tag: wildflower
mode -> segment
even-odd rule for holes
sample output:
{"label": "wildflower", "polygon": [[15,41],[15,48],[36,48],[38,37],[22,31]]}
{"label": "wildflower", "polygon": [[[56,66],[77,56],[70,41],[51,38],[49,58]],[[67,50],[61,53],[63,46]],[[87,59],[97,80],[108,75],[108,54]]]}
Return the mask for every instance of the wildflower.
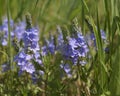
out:
{"label": "wildflower", "polygon": [[37,52],[33,55],[35,60],[38,64],[42,65],[42,62],[41,57],[39,52]]}
{"label": "wildflower", "polygon": [[[3,19],[2,25],[0,27],[1,35],[2,33],[1,40],[0,39],[2,46],[6,46],[8,42],[8,33],[9,35],[8,28],[8,20],[7,19]],[[13,29],[14,25],[14,23],[12,19],[10,19],[10,28]],[[11,34],[10,33],[11,37],[14,37],[14,35],[13,31],[10,32]]]}
{"label": "wildflower", "polygon": [[45,45],[43,47],[42,45],[41,52],[42,56],[44,56],[48,54],[48,53],[53,54],[55,53],[56,47],[54,43],[54,37],[52,36],[51,35],[49,40],[46,39],[45,41]]}
{"label": "wildflower", "polygon": [[61,63],[60,68],[64,70],[64,71],[67,75],[68,77],[72,77],[71,69],[69,64],[62,64]]}
{"label": "wildflower", "polygon": [[[15,58],[15,62],[16,60],[18,67],[19,65],[20,71],[20,72],[25,71],[31,74],[33,74],[36,70],[35,71],[35,66],[33,61],[37,62],[38,64],[42,64],[42,62],[40,58],[39,51],[40,50],[38,42],[39,40],[39,36],[38,31],[37,29],[32,27],[31,24],[28,24],[32,22],[28,21],[25,21],[27,22],[27,26],[25,31],[24,32],[22,36],[22,38],[24,45],[22,49],[19,53]],[[28,18],[27,20],[29,20]]]}
{"label": "wildflower", "polygon": [[19,42],[21,40],[23,36],[22,36],[25,31],[25,29],[26,23],[23,21],[22,21],[17,24],[16,25],[14,31],[14,33],[18,40]]}
{"label": "wildflower", "polygon": [[31,51],[35,53],[35,52],[39,51],[39,46],[38,42],[39,38],[38,35],[39,37],[38,32],[36,29],[32,28],[33,29],[28,29],[24,32],[23,36],[24,48],[27,50]]}
{"label": "wildflower", "polygon": [[[6,33],[4,34],[8,35],[8,21],[6,17],[4,20],[3,18],[2,26],[2,30]],[[13,29],[14,25],[14,23],[12,19],[10,19],[10,28]]]}
{"label": "wildflower", "polygon": [[10,70],[10,65],[7,63],[5,63],[1,65],[2,71],[0,72],[5,72],[9,70]]}
{"label": "wildflower", "polygon": [[58,36],[57,40],[58,46],[57,44],[58,48],[64,43],[64,41],[62,31],[60,27],[61,26],[57,26],[58,32]]}
{"label": "wildflower", "polygon": [[36,71],[35,70],[35,69],[32,63],[31,62],[27,62],[24,66],[20,66],[20,69],[23,71],[25,71],[31,74]]}
{"label": "wildflower", "polygon": [[2,41],[2,45],[5,46],[7,45],[7,40],[4,38]]}
{"label": "wildflower", "polygon": [[19,52],[19,54],[15,57],[15,61],[17,61],[18,66],[19,66],[21,71],[25,71],[32,74],[35,70],[34,66],[31,62],[31,60],[33,57],[33,55],[26,54],[24,51],[23,51]]}
{"label": "wildflower", "polygon": [[77,52],[71,48],[73,47],[68,44],[64,44],[62,45],[60,50],[62,55],[67,59],[69,59],[75,56],[75,52]]}
{"label": "wildflower", "polygon": [[[94,33],[92,32],[91,34],[86,36],[86,40],[87,40],[89,46],[92,46],[92,44],[95,48],[96,46],[96,39]],[[106,35],[104,31],[102,30],[100,30],[101,38],[105,43],[106,41]]]}
{"label": "wildflower", "polygon": [[42,49],[41,54],[42,56],[46,56],[48,54],[48,50],[46,45],[45,45],[41,47],[41,51]]}
{"label": "wildflower", "polygon": [[50,36],[50,40],[48,41],[47,39],[47,45],[48,49],[51,54],[54,54],[55,50],[54,37],[52,36]]}
{"label": "wildflower", "polygon": [[88,50],[89,51],[85,40],[81,33],[77,33],[77,36],[75,37],[68,37],[68,41],[66,45],[64,42],[63,45],[61,45],[60,51],[63,56],[67,59],[71,60],[73,63],[73,64],[77,64],[79,60],[79,58],[85,58],[87,54]]}

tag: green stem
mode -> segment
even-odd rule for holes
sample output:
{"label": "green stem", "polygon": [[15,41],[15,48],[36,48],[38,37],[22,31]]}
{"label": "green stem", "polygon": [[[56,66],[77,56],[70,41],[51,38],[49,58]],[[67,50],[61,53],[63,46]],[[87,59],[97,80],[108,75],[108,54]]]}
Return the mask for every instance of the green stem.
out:
{"label": "green stem", "polygon": [[8,25],[8,42],[9,46],[8,44],[9,48],[9,54],[8,52],[9,56],[9,63],[11,66],[12,68],[12,55],[11,42],[11,38],[10,25],[10,15],[9,4],[9,0],[7,0],[7,13]]}
{"label": "green stem", "polygon": [[11,86],[9,87],[10,89],[8,90],[11,90],[11,96],[13,93],[12,94],[13,89],[12,91],[13,83],[13,77],[12,66],[13,68],[12,61],[13,58],[12,57],[12,52],[11,39],[11,35],[10,22],[10,10],[9,3],[10,5],[9,0],[7,0],[7,12],[8,26],[8,48],[9,48],[8,52],[9,60],[10,69],[11,73],[10,71],[10,76],[7,78],[10,80],[10,84],[7,86]]}
{"label": "green stem", "polygon": [[46,73],[45,81],[45,85],[44,88],[45,92],[44,92],[43,96],[47,96],[47,89],[48,77],[48,73]]}

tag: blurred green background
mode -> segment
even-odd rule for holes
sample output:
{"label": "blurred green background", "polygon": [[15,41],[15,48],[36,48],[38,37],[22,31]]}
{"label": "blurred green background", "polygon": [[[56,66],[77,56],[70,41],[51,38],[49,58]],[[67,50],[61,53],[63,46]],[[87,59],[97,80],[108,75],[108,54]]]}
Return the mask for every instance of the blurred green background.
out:
{"label": "blurred green background", "polygon": [[[70,0],[18,0],[10,0],[10,11],[11,17],[13,20],[17,20],[19,18],[24,18],[26,13],[29,12],[31,13],[33,21],[34,24],[38,24],[40,25],[41,33],[43,29],[44,32],[48,32],[48,30],[51,30],[55,28],[57,24],[58,25],[64,25],[69,24],[76,16],[82,27],[83,21],[85,15],[91,15],[94,19],[96,21],[96,6],[98,7],[99,14],[101,25],[102,26],[104,26],[105,16],[105,9],[104,0]],[[7,7],[6,0],[0,0],[0,15],[1,21],[3,16],[6,16]],[[87,5],[84,4],[86,3]]]}

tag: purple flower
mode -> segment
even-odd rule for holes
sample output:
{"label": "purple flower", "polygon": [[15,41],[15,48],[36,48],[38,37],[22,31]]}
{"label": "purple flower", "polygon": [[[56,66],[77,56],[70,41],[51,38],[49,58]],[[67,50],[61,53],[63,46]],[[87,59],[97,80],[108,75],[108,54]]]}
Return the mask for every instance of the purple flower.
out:
{"label": "purple flower", "polygon": [[[106,40],[106,35],[104,31],[102,30],[100,30],[100,32],[102,40]],[[96,39],[94,33],[91,33],[90,37],[92,38],[90,39],[94,41],[94,45],[96,46]]]}
{"label": "purple flower", "polygon": [[3,64],[1,65],[2,71],[0,72],[5,72],[11,69],[10,68],[10,67],[8,63]]}
{"label": "purple flower", "polygon": [[21,70],[24,71],[25,71],[31,74],[35,72],[35,69],[32,63],[31,62],[27,62],[27,63],[21,66],[20,67]]}
{"label": "purple flower", "polygon": [[5,39],[2,40],[2,45],[5,46],[8,44],[7,40]]}
{"label": "purple flower", "polygon": [[[8,21],[6,17],[4,20],[3,18],[2,27],[2,31],[4,31],[7,36],[8,34]],[[13,30],[14,24],[14,23],[12,19],[10,19],[10,26]]]}
{"label": "purple flower", "polygon": [[54,37],[52,36],[50,36],[50,40],[48,41],[47,39],[47,45],[48,49],[51,54],[54,54],[55,50]]}
{"label": "purple flower", "polygon": [[57,25],[58,32],[58,36],[57,40],[58,46],[57,44],[58,48],[57,48],[58,50],[60,45],[61,46],[64,42],[62,31],[60,27],[58,26]]}
{"label": "purple flower", "polygon": [[[0,40],[2,45],[5,46],[7,45],[8,41],[8,33],[9,35],[8,28],[8,20],[7,19],[3,19],[2,25],[0,26],[1,38],[0,36],[1,40]],[[10,28],[13,29],[14,25],[14,23],[12,19],[10,19]],[[14,34],[11,30],[10,34],[11,32],[11,38],[15,37],[14,36]]]}
{"label": "purple flower", "polygon": [[33,58],[33,55],[26,54],[24,51],[22,51],[15,57],[15,61],[17,61],[18,66],[19,66],[21,71],[25,71],[31,74],[35,71],[34,65],[31,63],[31,59]]}
{"label": "purple flower", "polygon": [[78,47],[77,40],[74,38],[68,38],[69,45],[71,46],[73,50]]}
{"label": "purple flower", "polygon": [[[22,29],[20,34],[17,34],[23,37],[18,38],[23,40],[24,47],[20,49],[22,49],[21,53],[20,51],[19,53],[15,58],[15,62],[16,60],[18,67],[19,65],[20,71],[20,72],[25,71],[31,74],[32,74],[36,71],[35,67],[35,63],[34,65],[35,61],[37,64],[42,64],[42,62],[40,58],[40,55],[39,50],[40,50],[38,42],[39,41],[39,37],[38,30],[35,28],[27,28],[25,31],[23,26],[21,29]],[[22,32],[24,31],[24,33]]]}
{"label": "purple flower", "polygon": [[100,31],[101,35],[101,38],[104,40],[106,40],[106,35],[104,31],[104,30],[101,29]]}
{"label": "purple flower", "polygon": [[[32,60],[34,60],[40,64],[42,64],[42,62],[40,58],[39,51],[38,53],[39,49],[38,40],[39,40],[38,35],[39,37],[38,32],[36,29],[27,29],[23,34],[23,38],[24,46],[23,51],[20,52],[15,58],[16,58],[15,61],[17,61],[18,66],[19,66],[21,71],[25,71],[31,74],[35,72],[35,68],[33,63],[32,65]],[[29,53],[28,51],[32,51],[34,53]]]}
{"label": "purple flower", "polygon": [[[96,39],[94,33],[92,32],[91,34],[87,34],[86,36],[86,40],[89,46],[95,47],[96,49]],[[101,38],[104,43],[107,44],[107,40],[105,32],[102,30],[100,30]]]}
{"label": "purple flower", "polygon": [[54,37],[52,36],[51,35],[49,40],[46,39],[45,42],[44,46],[42,46],[41,51],[42,56],[45,56],[49,53],[54,54],[56,49],[56,47],[54,43]]}
{"label": "purple flower", "polygon": [[24,21],[21,22],[17,23],[19,24],[16,24],[14,31],[14,33],[18,40],[19,42],[22,38],[22,36],[25,31],[25,29],[26,25]]}
{"label": "purple flower", "polygon": [[74,50],[73,50],[71,45],[67,44],[63,44],[60,49],[61,54],[67,59],[69,59],[75,56],[75,54],[76,54],[78,53]]}
{"label": "purple flower", "polygon": [[37,63],[41,65],[43,64],[41,58],[40,54],[41,53],[37,52],[34,54],[34,58]]}
{"label": "purple flower", "polygon": [[[28,18],[27,16],[26,20],[27,26],[26,25],[26,29],[25,31],[23,26],[22,25],[20,30],[22,33],[23,34],[21,35],[21,33],[17,35],[19,35],[23,37],[22,38],[24,45],[24,46],[21,52],[19,52],[19,54],[15,57],[15,61],[17,61],[17,63],[22,73],[22,71],[25,71],[29,73],[32,74],[36,71],[35,69],[35,65],[33,63],[37,62],[38,64],[42,64],[42,61],[40,59],[39,50],[40,50],[38,42],[39,40],[39,34],[37,29],[36,28],[32,28],[31,23],[31,18]],[[24,30],[24,34],[23,32]],[[21,40],[21,37],[20,38]]]}
{"label": "purple flower", "polygon": [[40,50],[39,47],[38,40],[39,42],[39,38],[38,35],[39,37],[38,30],[33,28],[32,29],[28,29],[24,32],[23,36],[23,40],[25,49],[31,51],[35,53],[36,52]]}
{"label": "purple flower", "polygon": [[47,45],[46,47],[45,45],[41,47],[41,54],[42,56],[46,56],[48,53]]}
{"label": "purple flower", "polygon": [[71,69],[69,64],[62,64],[61,63],[60,68],[64,70],[64,71],[67,75],[68,77],[72,77]]}
{"label": "purple flower", "polygon": [[60,47],[61,48],[59,48],[62,55],[67,59],[72,61],[74,65],[75,64],[78,63],[78,59],[84,57],[85,58],[89,50],[83,35],[81,33],[77,33],[77,36],[75,37],[70,37],[66,38],[68,39],[68,42],[67,43],[63,43]]}

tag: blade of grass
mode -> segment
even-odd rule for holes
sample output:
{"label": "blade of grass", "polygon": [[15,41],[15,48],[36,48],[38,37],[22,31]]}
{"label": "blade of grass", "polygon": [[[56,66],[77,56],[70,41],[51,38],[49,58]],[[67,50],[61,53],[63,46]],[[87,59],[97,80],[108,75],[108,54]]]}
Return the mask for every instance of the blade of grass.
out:
{"label": "blade of grass", "polygon": [[[12,70],[13,66],[12,62],[14,61],[12,61],[13,59],[12,55],[13,57],[12,53],[12,49],[11,40],[11,35],[10,22],[10,12],[9,3],[10,5],[9,0],[7,0],[7,12],[8,26],[8,48],[9,48],[8,52],[9,60],[8,59],[9,64],[8,67],[10,64],[10,76],[7,78],[11,81],[7,84],[11,87],[8,88],[12,89],[13,83],[13,74]],[[11,92],[11,94],[12,94],[12,93]]]}
{"label": "blade of grass", "polygon": [[[111,75],[111,79],[109,85],[110,90],[113,96],[114,95],[119,96],[120,94],[120,90],[119,92],[120,86],[119,88],[120,84],[120,74],[119,76],[120,72],[120,63],[119,59],[120,51],[120,33],[119,35],[120,27],[120,17],[116,16],[115,15],[112,26],[112,30],[113,34],[111,35],[113,35],[112,46],[113,46],[116,48],[112,48],[112,54],[113,54],[112,58],[112,62],[111,66],[112,70]],[[113,50],[114,49],[114,52]]]}
{"label": "blade of grass", "polygon": [[[0,8],[0,26],[2,23],[2,8]],[[2,6],[3,2],[2,4],[2,0],[0,0],[0,6]]]}
{"label": "blade of grass", "polygon": [[10,24],[10,15],[9,4],[9,0],[7,0],[7,13],[8,25],[8,42],[9,46],[8,44],[9,48],[9,63],[12,67],[12,55],[11,42],[11,37]]}
{"label": "blade of grass", "polygon": [[84,7],[87,11],[89,14],[89,9],[85,1],[86,0],[81,0],[82,2],[83,5],[84,3]]}
{"label": "blade of grass", "polygon": [[[107,71],[107,67],[105,66],[105,64],[104,64],[104,53],[103,53],[103,44],[102,44],[101,33],[100,33],[99,17],[98,17],[98,7],[97,6],[98,6],[98,3],[96,4],[96,9],[97,9],[97,32],[98,34],[95,35],[98,35],[98,38],[96,38],[96,40],[98,44],[98,57],[99,57],[99,61],[100,61],[100,66],[98,70],[100,71],[99,77],[100,76],[100,79],[98,79],[99,80],[98,82],[100,82],[99,84],[100,84],[100,86],[104,92],[104,85],[105,85],[105,83],[108,83],[106,82],[106,72],[109,72]],[[97,37],[97,36],[96,36]],[[104,67],[103,66],[104,66]]]}
{"label": "blade of grass", "polygon": [[108,73],[108,70],[104,62],[104,56],[105,58],[104,53],[104,51],[102,45],[101,35],[100,30],[100,26],[99,28],[100,24],[99,26],[98,11],[97,14],[97,28],[92,17],[86,17],[90,22],[91,26],[89,26],[91,31],[94,32],[96,40],[96,44],[98,56],[97,59],[98,57],[98,63],[100,64],[97,64],[98,68],[97,67],[98,71],[98,77],[97,81],[99,85],[100,88],[97,88],[97,90],[98,90],[100,94],[104,92],[104,87],[107,81],[106,82],[106,77]]}
{"label": "blade of grass", "polygon": [[84,4],[82,4],[82,12],[81,13],[82,17],[81,15],[82,19],[82,25],[81,26],[83,34],[85,34],[85,30],[84,25],[85,15]]}
{"label": "blade of grass", "polygon": [[43,5],[41,9],[40,8],[40,12],[39,15],[43,15],[45,11],[45,9],[47,9],[50,4],[52,0],[46,0]]}

